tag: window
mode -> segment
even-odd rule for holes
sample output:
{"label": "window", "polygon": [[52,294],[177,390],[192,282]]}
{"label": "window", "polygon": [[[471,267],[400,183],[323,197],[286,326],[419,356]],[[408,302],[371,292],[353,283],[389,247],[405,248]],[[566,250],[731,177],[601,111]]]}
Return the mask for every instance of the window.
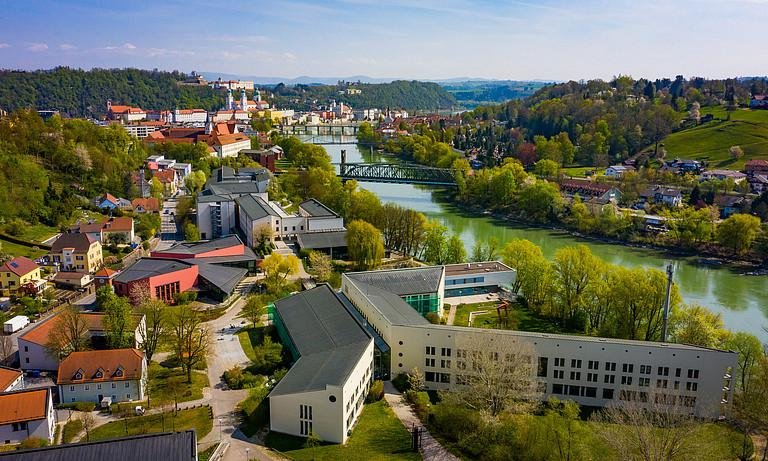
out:
{"label": "window", "polygon": [[433,372],[431,372],[427,371],[426,373],[425,371],[425,381],[430,382],[436,382],[435,376],[437,375]]}
{"label": "window", "polygon": [[539,357],[538,363],[537,376],[540,377],[547,377],[548,359],[547,357]]}
{"label": "window", "polygon": [[451,348],[441,348],[441,356],[446,357],[451,357],[452,352]]}
{"label": "window", "polygon": [[576,372],[572,371],[570,373],[570,379],[573,380],[580,380],[580,372]]}
{"label": "window", "polygon": [[557,379],[564,379],[564,371],[562,370],[555,370],[553,371],[554,375],[554,378]]}
{"label": "window", "polygon": [[117,377],[121,377],[123,376],[123,372],[121,368],[118,368],[115,373],[116,378]]}
{"label": "window", "polygon": [[621,379],[621,384],[624,385],[632,385],[632,377],[630,376],[622,376]]}
{"label": "window", "polygon": [[588,361],[588,369],[593,370],[598,370],[599,368],[599,361],[595,361],[592,360]]}
{"label": "window", "polygon": [[571,368],[581,368],[582,362],[581,360],[572,359],[571,362]]}
{"label": "window", "polygon": [[569,391],[568,394],[572,396],[579,396],[580,391],[581,387],[579,386],[568,386]]}
{"label": "window", "polygon": [[614,362],[606,362],[605,365],[605,371],[616,371],[616,363]]}
{"label": "window", "polygon": [[12,429],[14,432],[17,431],[27,430],[28,426],[28,422],[19,422],[15,423],[12,423]]}
{"label": "window", "polygon": [[674,388],[675,390],[679,390],[680,386],[680,381],[674,381]]}
{"label": "window", "polygon": [[91,390],[90,389],[89,385],[85,385],[84,390],[89,391],[87,390]]}
{"label": "window", "polygon": [[669,367],[658,367],[657,374],[661,376],[668,376],[669,374]]}
{"label": "window", "polygon": [[97,390],[101,390],[102,388],[102,384],[98,383],[100,384],[97,384]]}
{"label": "window", "polygon": [[451,367],[451,360],[441,360],[441,368],[445,368],[450,369]]}
{"label": "window", "polygon": [[605,375],[604,378],[604,383],[608,383],[613,384],[615,381],[615,375]]}
{"label": "window", "polygon": [[433,358],[426,358],[425,361],[425,366],[428,367],[434,367],[435,365],[435,359]]}
{"label": "window", "polygon": [[697,391],[698,382],[686,382],[686,390],[689,391]]}
{"label": "window", "polygon": [[681,368],[676,368],[675,377],[681,377]]}
{"label": "window", "polygon": [[116,388],[116,384],[114,382],[113,384],[112,382],[111,386],[114,390]]}
{"label": "window", "polygon": [[598,380],[598,374],[596,373],[587,373],[587,381],[590,382],[597,382]]}
{"label": "window", "polygon": [[555,357],[555,366],[558,367],[564,367],[565,365],[565,359],[563,358],[559,358]]}
{"label": "window", "polygon": [[426,354],[429,355],[436,355],[436,348],[433,346],[426,346]]}
{"label": "window", "polygon": [[130,386],[130,382],[125,382],[125,388],[129,388]]}
{"label": "window", "polygon": [[691,379],[698,379],[699,377],[699,370],[695,369],[688,369],[688,378]]}
{"label": "window", "polygon": [[28,346],[25,345],[24,347],[24,351],[27,352],[28,352]]}
{"label": "window", "polygon": [[623,364],[622,365],[622,372],[625,373],[633,373],[633,364],[629,364],[625,363]]}
{"label": "window", "polygon": [[449,384],[450,382],[450,374],[448,373],[439,373],[439,379],[440,383],[444,383]]}
{"label": "window", "polygon": [[597,392],[597,388],[595,387],[585,387],[585,396],[588,397],[592,398],[596,398]]}
{"label": "window", "polygon": [[668,386],[668,380],[664,379],[657,379],[657,383],[656,387],[659,388],[667,388]]}
{"label": "window", "polygon": [[556,394],[561,395],[563,394],[563,385],[561,384],[553,384],[552,387],[552,394]]}
{"label": "window", "polygon": [[650,385],[650,378],[646,378],[640,377],[638,383],[639,387],[649,387]]}
{"label": "window", "polygon": [[651,366],[649,365],[641,365],[640,368],[640,374],[651,374]]}
{"label": "window", "polygon": [[129,392],[127,395],[126,393],[126,398],[130,400],[131,399],[131,395]]}
{"label": "window", "polygon": [[73,392],[75,391],[75,386],[70,386],[70,391]]}

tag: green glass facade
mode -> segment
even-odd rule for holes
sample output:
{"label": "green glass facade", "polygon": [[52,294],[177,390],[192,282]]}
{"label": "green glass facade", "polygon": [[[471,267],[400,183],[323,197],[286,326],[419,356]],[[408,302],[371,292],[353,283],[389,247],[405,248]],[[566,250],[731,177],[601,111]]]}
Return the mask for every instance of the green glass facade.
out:
{"label": "green glass facade", "polygon": [[440,300],[437,293],[430,294],[409,295],[402,298],[407,303],[423,316],[429,313],[438,313],[440,306]]}
{"label": "green glass facade", "polygon": [[278,333],[280,339],[283,346],[288,348],[294,361],[298,360],[300,356],[284,325],[282,320],[273,303],[268,304],[268,318]]}

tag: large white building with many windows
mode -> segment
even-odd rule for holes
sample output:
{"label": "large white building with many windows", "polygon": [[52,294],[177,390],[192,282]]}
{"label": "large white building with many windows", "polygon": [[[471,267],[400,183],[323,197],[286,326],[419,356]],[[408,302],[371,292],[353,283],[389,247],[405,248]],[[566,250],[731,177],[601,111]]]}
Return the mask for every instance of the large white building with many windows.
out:
{"label": "large white building with many windows", "polygon": [[[348,318],[351,314],[373,340],[371,353],[335,357],[342,363],[336,363],[324,373],[310,376],[313,389],[292,388],[290,400],[297,408],[271,407],[272,430],[301,435],[302,410],[298,406],[305,397],[315,399],[316,387],[345,385],[347,378],[361,376],[348,371],[360,367],[373,369],[367,379],[379,378],[386,379],[416,368],[424,373],[427,389],[440,390],[457,389],[466,384],[473,371],[473,361],[482,354],[487,354],[495,360],[525,360],[530,363],[531,377],[538,398],[545,399],[550,396],[573,400],[584,406],[600,407],[632,401],[639,405],[672,407],[677,411],[687,411],[699,417],[713,419],[728,416],[732,397],[732,373],[736,369],[738,357],[735,352],[679,344],[441,325],[429,323],[423,316],[432,311],[432,303],[442,307],[442,301],[451,290],[480,290],[485,293],[514,283],[515,271],[500,263],[486,262],[461,267],[457,265],[342,274],[341,292],[313,302],[302,310],[302,318],[335,326],[334,317]],[[325,440],[343,442],[344,438],[326,438],[325,434],[349,431],[351,427],[343,417],[331,414],[327,405],[312,405],[313,430]],[[278,302],[276,311],[280,311],[280,303],[294,303],[307,294],[302,293]],[[286,322],[286,336],[294,337],[293,327]],[[288,375],[301,363],[299,359]],[[301,324],[303,328],[320,329]],[[460,281],[447,283],[447,278]]]}

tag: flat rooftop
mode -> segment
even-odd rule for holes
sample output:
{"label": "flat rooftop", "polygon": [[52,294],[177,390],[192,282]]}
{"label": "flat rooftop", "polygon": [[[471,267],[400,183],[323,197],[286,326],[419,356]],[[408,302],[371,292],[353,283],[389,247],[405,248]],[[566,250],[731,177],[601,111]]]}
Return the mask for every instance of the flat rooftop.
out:
{"label": "flat rooftop", "polygon": [[426,267],[385,270],[378,270],[363,272],[355,272],[344,274],[351,280],[361,282],[400,296],[435,293],[440,290],[440,284],[443,272],[443,266],[432,266]]}
{"label": "flat rooftop", "polygon": [[500,272],[513,271],[515,270],[498,261],[489,261],[487,262],[476,262],[470,263],[445,265],[445,276],[448,277],[466,274],[475,274],[493,272]]}

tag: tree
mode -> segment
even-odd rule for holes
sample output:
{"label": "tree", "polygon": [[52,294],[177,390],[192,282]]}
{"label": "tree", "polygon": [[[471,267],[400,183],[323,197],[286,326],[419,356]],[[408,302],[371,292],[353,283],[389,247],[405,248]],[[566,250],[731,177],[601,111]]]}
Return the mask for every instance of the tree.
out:
{"label": "tree", "polygon": [[165,188],[158,178],[154,177],[150,181],[150,195],[155,198],[161,201],[163,200]]}
{"label": "tree", "polygon": [[318,282],[324,282],[328,281],[333,273],[333,267],[331,257],[324,253],[317,251],[311,251],[308,257],[310,268],[310,272]]}
{"label": "tree", "polygon": [[132,344],[134,326],[133,323],[133,311],[128,299],[123,297],[113,296],[113,298],[109,299],[103,309],[105,313],[104,325],[107,341],[110,347],[114,349],[130,347]]}
{"label": "tree", "polygon": [[463,242],[459,236],[454,234],[447,240],[446,249],[445,264],[453,264],[465,262],[467,258],[467,254]]}
{"label": "tree", "polygon": [[557,455],[557,459],[564,461],[583,459],[587,458],[584,448],[580,442],[583,438],[582,434],[584,430],[579,420],[580,410],[578,403],[570,400],[560,400],[554,397],[550,397],[546,403],[546,408],[544,414],[544,423],[551,440],[554,444]]}
{"label": "tree", "polygon": [[474,247],[473,245],[472,261],[478,262],[495,260],[498,256],[497,251],[498,245],[498,241],[495,237],[491,237],[486,240],[476,240]]}
{"label": "tree", "polygon": [[542,159],[535,163],[534,170],[536,174],[541,178],[553,178],[557,176],[560,169],[560,165],[556,162],[552,160],[548,159]]}
{"label": "tree", "polygon": [[294,254],[284,255],[277,253],[272,253],[261,262],[261,268],[265,273],[265,282],[268,292],[274,294],[280,293],[286,284],[288,276],[296,275],[299,271],[301,262]]}
{"label": "tree", "polygon": [[47,343],[45,347],[49,355],[57,359],[62,359],[73,352],[86,350],[88,346],[88,338],[89,328],[86,319],[80,314],[80,310],[73,305],[68,304],[57,314],[55,320],[56,324],[49,334]]}
{"label": "tree", "polygon": [[556,185],[545,181],[539,180],[522,189],[518,195],[517,202],[519,208],[519,212],[538,222],[545,222],[555,218],[562,206],[562,198]]}
{"label": "tree", "polygon": [[729,149],[729,153],[732,159],[737,160],[743,157],[744,153],[743,149],[740,146],[736,145],[735,146],[731,146]]}
{"label": "tree", "polygon": [[381,232],[372,225],[367,222],[360,220],[353,220],[347,227],[347,240],[349,256],[358,270],[371,270],[378,266],[384,255],[384,249]]}
{"label": "tree", "polygon": [[425,234],[422,251],[422,259],[428,263],[437,264],[443,264],[446,256],[447,240],[447,236],[448,228],[436,220],[430,220],[426,223],[424,232]]}
{"label": "tree", "polygon": [[305,442],[305,447],[311,450],[313,461],[315,458],[316,448],[320,445],[321,441],[320,437],[312,430],[308,435]]}
{"label": "tree", "polygon": [[423,390],[425,386],[425,382],[423,373],[415,366],[407,375],[407,381],[409,386],[409,390],[413,391],[418,392]]}
{"label": "tree", "polygon": [[756,375],[756,371],[759,363],[764,356],[763,347],[759,339],[753,335],[743,332],[738,332],[731,335],[726,342],[726,348],[738,353],[738,363],[735,375],[736,379],[736,389],[742,394],[748,394],[753,384],[752,378]]}
{"label": "tree", "polygon": [[267,313],[267,303],[265,298],[260,295],[251,295],[246,298],[246,301],[238,317],[246,319],[252,323],[253,329],[257,326],[261,320],[262,316]]}
{"label": "tree", "polygon": [[673,341],[678,343],[695,345],[710,348],[716,348],[720,349],[724,347],[724,343],[728,338],[729,332],[725,329],[721,314],[712,312],[701,306],[693,304],[684,306],[677,312],[672,320],[671,337]]}
{"label": "tree", "polygon": [[146,299],[138,305],[138,312],[144,315],[144,323],[140,324],[138,329],[139,337],[139,348],[144,352],[147,362],[150,362],[161,340],[166,334],[168,327],[167,310],[167,306],[162,300],[156,299]]}
{"label": "tree", "polygon": [[690,412],[688,408],[672,405],[648,404],[635,401],[628,401],[609,406],[593,414],[591,420],[596,422],[594,429],[599,437],[609,446],[615,450],[621,459],[639,459],[645,461],[672,461],[676,459],[701,459],[708,451],[704,438],[699,436],[701,425]]}
{"label": "tree", "polygon": [[186,374],[188,384],[192,384],[192,369],[198,364],[204,362],[210,351],[210,334],[199,315],[187,305],[176,307],[170,319],[170,331],[171,335],[169,339],[173,346],[175,357],[181,365]]}
{"label": "tree", "polygon": [[[749,438],[756,433],[764,433],[768,428],[768,358],[764,356],[759,358],[750,378],[753,383],[744,391],[735,393],[733,405],[733,412],[735,420],[743,432],[743,439],[739,460],[748,460],[752,454],[750,448]],[[762,457],[763,461],[768,457],[768,446],[764,446]],[[757,459],[757,452],[754,459]]]}
{"label": "tree", "polygon": [[458,398],[467,406],[495,417],[501,413],[517,406],[526,407],[534,394],[532,375],[532,359],[534,355],[530,344],[507,337],[497,337],[492,339],[481,333],[475,333],[457,338],[457,369],[465,374],[465,385],[457,390]]}
{"label": "tree", "polygon": [[206,176],[204,172],[199,170],[196,170],[191,173],[185,178],[184,183],[186,189],[189,194],[195,194],[200,191],[201,191],[205,184],[206,180]]}
{"label": "tree", "polygon": [[95,427],[97,422],[95,417],[92,411],[83,412],[80,418],[81,421],[86,434],[86,442],[90,442],[90,433]]}
{"label": "tree", "polygon": [[264,252],[268,251],[269,247],[268,245],[272,243],[274,236],[274,232],[271,225],[267,224],[261,224],[263,225],[256,226],[253,230],[253,247],[258,250]]}
{"label": "tree", "polygon": [[194,224],[189,222],[184,225],[184,237],[186,241],[199,241],[201,238],[200,229]]}
{"label": "tree", "polygon": [[749,250],[756,239],[760,232],[760,219],[754,216],[739,213],[731,216],[726,219],[717,226],[716,234],[718,242],[723,246],[740,255],[744,255]]}
{"label": "tree", "polygon": [[562,320],[572,319],[583,307],[583,296],[597,269],[602,262],[594,256],[586,245],[577,245],[561,248],[555,254],[553,267],[556,278],[555,284],[557,288],[557,315]]}
{"label": "tree", "polygon": [[501,252],[503,263],[516,270],[517,276],[512,290],[516,293],[520,292],[525,298],[529,307],[536,312],[541,312],[542,307],[546,305],[551,295],[554,276],[551,265],[542,253],[541,248],[528,240],[522,239],[511,239]]}
{"label": "tree", "polygon": [[13,348],[13,338],[10,336],[2,334],[0,337],[0,364],[5,364],[8,360],[8,359],[12,352]]}

